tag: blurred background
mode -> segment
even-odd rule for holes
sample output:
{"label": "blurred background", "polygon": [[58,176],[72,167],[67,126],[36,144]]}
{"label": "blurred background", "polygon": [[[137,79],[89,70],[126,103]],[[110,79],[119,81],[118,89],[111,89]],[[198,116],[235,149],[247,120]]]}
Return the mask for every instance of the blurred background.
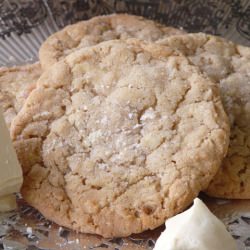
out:
{"label": "blurred background", "polygon": [[156,20],[167,25],[182,28],[189,32],[204,32],[222,36],[228,39],[241,44],[250,46],[250,0],[70,0],[66,1],[60,0],[0,0],[0,65],[6,65],[21,64],[28,61],[33,61],[37,60],[37,52],[40,45],[49,35],[67,25],[84,19],[88,19],[94,16],[104,14],[108,14],[116,12],[123,13],[125,12],[142,16]]}

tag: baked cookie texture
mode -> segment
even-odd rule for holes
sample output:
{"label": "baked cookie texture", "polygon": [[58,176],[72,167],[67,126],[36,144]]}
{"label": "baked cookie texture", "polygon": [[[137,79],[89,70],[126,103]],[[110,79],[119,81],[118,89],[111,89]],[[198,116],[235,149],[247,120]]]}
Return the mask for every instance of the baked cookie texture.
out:
{"label": "baked cookie texture", "polygon": [[53,64],[78,49],[98,44],[103,41],[118,39],[136,38],[147,41],[155,41],[167,36],[186,33],[182,30],[176,29],[171,27],[167,27],[151,20],[146,19],[142,17],[124,14],[111,14],[113,15],[99,16],[86,21],[82,21],[72,25],[67,26],[58,32],[51,35],[42,45],[39,52],[39,56],[41,63],[43,69],[48,69]]}
{"label": "baked cookie texture", "polygon": [[211,196],[225,198],[250,199],[250,48],[234,44],[221,38],[200,33],[201,34],[190,34],[162,40],[160,43],[176,49],[188,57],[193,64],[199,67],[202,72],[207,74],[213,81],[217,83],[220,88],[222,100],[225,110],[229,117],[231,126],[231,132],[230,143],[228,153],[223,162],[222,166],[206,191]]}
{"label": "baked cookie texture", "polygon": [[39,63],[22,66],[13,67],[9,68],[5,67],[0,68],[0,105],[3,110],[5,120],[7,124],[8,128],[10,128],[11,123],[14,118],[21,108],[26,99],[33,88],[35,88],[36,81],[37,81],[41,74],[41,68]]}
{"label": "baked cookie texture", "polygon": [[219,92],[215,84],[207,79],[185,58],[169,48],[132,39],[125,41],[116,40],[104,42],[95,46],[79,50],[54,65],[42,75],[23,107],[12,124],[11,133],[24,173],[23,197],[49,219],[59,224],[81,232],[98,234],[105,237],[126,236],[159,226],[169,217],[185,209],[198,194],[200,190],[205,189],[217,171],[227,151],[229,138],[229,124],[221,102]]}

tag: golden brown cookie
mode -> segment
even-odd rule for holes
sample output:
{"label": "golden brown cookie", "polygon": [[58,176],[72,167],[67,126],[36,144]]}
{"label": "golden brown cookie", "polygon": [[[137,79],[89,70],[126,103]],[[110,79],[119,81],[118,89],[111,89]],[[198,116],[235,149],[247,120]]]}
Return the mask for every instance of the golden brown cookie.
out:
{"label": "golden brown cookie", "polygon": [[217,171],[228,148],[229,132],[229,125],[222,105],[217,87],[200,73],[196,67],[190,65],[187,59],[167,47],[151,44],[146,44],[138,40],[113,40],[91,47],[79,50],[54,65],[42,75],[37,84],[37,88],[31,93],[22,109],[12,124],[11,132],[24,172],[24,184],[22,190],[23,197],[47,217],[59,224],[81,232],[100,234],[105,237],[124,236],[158,227],[168,218],[185,209],[202,189],[206,188]]}
{"label": "golden brown cookie", "polygon": [[111,14],[113,15],[102,16],[98,16],[86,21],[82,21],[66,27],[60,31],[50,36],[42,45],[39,52],[40,61],[43,69],[48,69],[53,64],[78,49],[94,45],[104,41],[116,39],[137,38],[142,40],[153,41],[172,35],[181,34],[185,33],[184,31],[170,27],[167,27],[151,20],[148,20],[142,17],[124,14]]}
{"label": "golden brown cookie", "polygon": [[230,144],[227,156],[224,160],[222,166],[216,176],[212,181],[206,192],[212,196],[224,198],[250,199],[250,48],[238,45],[218,37],[200,33],[198,34],[190,34],[183,36],[178,36],[163,40],[159,43],[165,44],[180,51],[189,58],[192,63],[200,68],[202,72],[207,74],[211,79],[217,83],[220,88],[222,100],[225,109],[230,119],[231,127],[231,133]]}
{"label": "golden brown cookie", "polygon": [[12,121],[13,120],[31,91],[35,86],[37,80],[41,74],[41,68],[39,63],[35,63],[30,65],[20,66],[10,68],[4,67],[0,68],[0,105],[2,108],[4,113],[4,117],[8,127],[9,128]]}

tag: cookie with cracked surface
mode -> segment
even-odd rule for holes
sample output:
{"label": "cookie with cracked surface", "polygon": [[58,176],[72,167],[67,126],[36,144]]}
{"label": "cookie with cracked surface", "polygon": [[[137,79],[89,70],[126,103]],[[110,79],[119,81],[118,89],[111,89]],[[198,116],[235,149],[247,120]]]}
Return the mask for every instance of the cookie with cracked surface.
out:
{"label": "cookie with cracked surface", "polygon": [[69,54],[81,48],[91,46],[107,40],[120,39],[135,38],[148,41],[155,41],[167,36],[186,33],[183,31],[172,27],[168,27],[142,17],[138,16],[123,14],[111,14],[113,15],[98,16],[86,21],[82,21],[66,27],[60,31],[50,36],[42,45],[39,52],[39,56],[43,69],[47,69],[52,65]]}
{"label": "cookie with cracked surface", "polygon": [[24,102],[32,90],[35,86],[36,82],[41,74],[41,68],[39,62],[34,64],[14,67],[9,68],[5,67],[0,68],[0,105],[2,108],[4,113],[4,117],[7,124],[8,128],[10,128],[11,123],[14,118],[21,108]]}
{"label": "cookie with cracked surface", "polygon": [[177,49],[190,59],[192,63],[200,68],[202,72],[206,73],[211,79],[217,83],[220,88],[222,100],[226,112],[230,118],[231,130],[231,135],[228,153],[218,173],[212,181],[206,192],[211,196],[225,198],[250,199],[250,108],[250,48],[238,45],[221,38],[200,33],[201,34],[189,34],[185,36],[178,36],[161,41],[161,44],[165,44]]}
{"label": "cookie with cracked surface", "polygon": [[24,172],[24,185],[22,189],[23,196],[30,204],[38,209],[48,218],[62,225],[81,232],[98,234],[105,237],[124,236],[155,228],[164,223],[165,219],[185,209],[202,189],[206,188],[219,167],[228,147],[229,135],[229,126],[226,115],[223,109],[217,87],[205,77],[182,56],[174,53],[171,49],[153,44],[147,44],[137,40],[114,40],[77,51],[54,65],[42,75],[37,84],[37,88],[31,93],[24,106],[12,124],[11,132]]}

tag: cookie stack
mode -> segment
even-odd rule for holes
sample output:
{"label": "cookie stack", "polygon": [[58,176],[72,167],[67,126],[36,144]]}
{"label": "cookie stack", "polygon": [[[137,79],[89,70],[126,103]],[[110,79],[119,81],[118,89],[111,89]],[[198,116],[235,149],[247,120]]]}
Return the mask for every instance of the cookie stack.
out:
{"label": "cookie stack", "polygon": [[138,17],[124,14],[117,14],[108,16],[101,16],[69,26],[49,37],[42,45],[39,52],[40,64],[0,70],[0,100],[24,174],[24,183],[21,191],[25,200],[40,211],[44,216],[61,225],[81,232],[98,234],[105,237],[126,236],[160,226],[168,218],[184,210],[202,190],[211,196],[227,198],[250,198],[250,136],[250,49],[213,36],[200,33],[191,34]]}

